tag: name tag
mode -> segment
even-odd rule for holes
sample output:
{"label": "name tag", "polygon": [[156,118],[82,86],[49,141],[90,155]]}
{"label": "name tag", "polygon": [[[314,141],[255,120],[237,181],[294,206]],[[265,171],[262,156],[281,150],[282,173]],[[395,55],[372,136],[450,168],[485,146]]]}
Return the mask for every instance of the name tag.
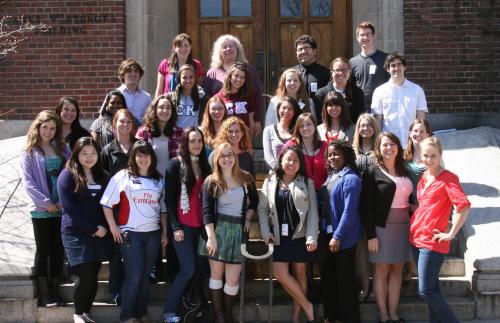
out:
{"label": "name tag", "polygon": [[281,231],[281,235],[284,236],[288,236],[288,224],[282,224]]}
{"label": "name tag", "polygon": [[327,233],[333,233],[333,229],[332,225],[327,225]]}
{"label": "name tag", "polygon": [[375,65],[370,65],[369,70],[369,74],[375,74],[377,66]]}
{"label": "name tag", "polygon": [[318,86],[316,82],[314,82],[310,84],[310,91],[313,92],[317,92],[318,88]]}

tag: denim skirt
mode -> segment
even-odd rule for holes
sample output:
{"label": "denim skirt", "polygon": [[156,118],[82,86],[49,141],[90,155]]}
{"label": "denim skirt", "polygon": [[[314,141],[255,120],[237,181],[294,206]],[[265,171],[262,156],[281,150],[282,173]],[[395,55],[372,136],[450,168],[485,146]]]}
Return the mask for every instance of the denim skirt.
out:
{"label": "denim skirt", "polygon": [[106,234],[106,236],[102,238],[96,237],[91,237],[82,235],[62,233],[62,240],[70,266],[75,266],[82,263],[101,262],[110,260],[112,252],[113,242],[110,234]]}

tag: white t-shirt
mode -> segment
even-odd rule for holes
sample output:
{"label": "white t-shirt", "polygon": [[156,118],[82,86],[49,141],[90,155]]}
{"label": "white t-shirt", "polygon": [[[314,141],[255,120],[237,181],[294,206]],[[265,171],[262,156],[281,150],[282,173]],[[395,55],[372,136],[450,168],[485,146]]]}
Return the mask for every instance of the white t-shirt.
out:
{"label": "white t-shirt", "polygon": [[112,208],[119,207],[117,222],[122,232],[128,231],[145,232],[155,231],[160,229],[160,212],[166,212],[166,207],[164,201],[164,179],[156,180],[145,177],[134,177],[128,173],[128,170],[124,169],[115,174],[110,180],[104,192],[100,202],[104,207]]}
{"label": "white t-shirt", "polygon": [[376,88],[373,94],[371,108],[373,115],[383,115],[383,131],[388,131],[394,133],[401,141],[402,147],[406,146],[410,124],[415,120],[417,111],[428,112],[426,98],[422,88],[409,80],[405,80],[401,86],[394,85],[390,79],[389,81]]}

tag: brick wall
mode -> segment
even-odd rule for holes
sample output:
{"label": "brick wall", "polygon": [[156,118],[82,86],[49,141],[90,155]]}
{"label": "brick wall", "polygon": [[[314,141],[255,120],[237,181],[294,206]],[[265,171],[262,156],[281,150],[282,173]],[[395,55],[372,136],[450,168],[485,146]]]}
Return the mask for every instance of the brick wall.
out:
{"label": "brick wall", "polygon": [[440,113],[471,112],[500,112],[500,1],[476,1],[446,0],[437,1],[419,0],[404,0],[404,31],[405,53],[409,59],[408,78],[424,88],[431,112]]}
{"label": "brick wall", "polygon": [[118,85],[117,67],[125,55],[125,1],[20,1],[10,0],[5,5],[0,7],[0,16],[8,15],[14,17],[8,22],[15,24],[16,20],[23,16],[35,23],[43,23],[50,26],[46,32],[27,35],[28,39],[19,46],[18,53],[9,54],[5,59],[0,61],[0,114],[11,109],[15,110],[1,118],[8,119],[31,119],[41,110],[55,107],[57,101],[61,96],[70,95],[78,99],[85,118],[97,118],[97,108],[102,102],[106,93]]}

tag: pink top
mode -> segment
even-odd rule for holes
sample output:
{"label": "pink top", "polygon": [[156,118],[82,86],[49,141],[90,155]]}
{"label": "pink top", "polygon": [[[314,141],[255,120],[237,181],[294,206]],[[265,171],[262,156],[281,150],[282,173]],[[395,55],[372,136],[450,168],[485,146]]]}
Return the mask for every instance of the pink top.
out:
{"label": "pink top", "polygon": [[[313,156],[309,156],[306,154],[304,154],[304,158],[307,176],[313,180],[315,189],[316,190],[320,189],[322,184],[324,183],[327,177],[327,161],[325,156],[325,152],[328,145],[326,141],[321,141],[321,145],[318,152]],[[297,142],[291,138],[283,147],[293,146],[297,145]]]}
{"label": "pink top", "polygon": [[[175,78],[175,75],[171,75],[169,72],[169,63],[167,59],[166,58],[161,61],[161,62],[158,68],[158,73],[159,73],[164,76],[164,85],[163,94],[166,94],[175,90],[175,85],[176,87],[177,83],[173,78]],[[202,66],[200,61],[196,59],[192,59],[195,66],[197,76],[198,80],[203,75],[203,71]],[[172,89],[171,85],[174,85]]]}
{"label": "pink top", "polygon": [[450,246],[450,241],[438,242],[433,240],[433,230],[437,229],[442,232],[447,232],[448,223],[453,205],[456,212],[460,212],[464,207],[470,207],[470,203],[459,182],[458,176],[449,171],[443,170],[425,190],[427,170],[420,179],[417,189],[417,198],[419,203],[419,207],[411,217],[410,232],[409,239],[411,244],[418,248],[425,248],[439,253],[448,254]]}
{"label": "pink top", "polygon": [[409,197],[413,190],[413,185],[411,181],[408,177],[399,177],[393,176],[384,170],[385,169],[380,168],[383,173],[393,181],[396,185],[396,190],[392,201],[391,208],[409,208]]}
{"label": "pink top", "polygon": [[203,226],[202,210],[201,199],[201,189],[203,182],[202,178],[198,178],[195,183],[191,191],[189,199],[189,211],[184,214],[180,207],[180,195],[179,198],[177,212],[180,223],[187,226],[191,227],[198,228]]}

